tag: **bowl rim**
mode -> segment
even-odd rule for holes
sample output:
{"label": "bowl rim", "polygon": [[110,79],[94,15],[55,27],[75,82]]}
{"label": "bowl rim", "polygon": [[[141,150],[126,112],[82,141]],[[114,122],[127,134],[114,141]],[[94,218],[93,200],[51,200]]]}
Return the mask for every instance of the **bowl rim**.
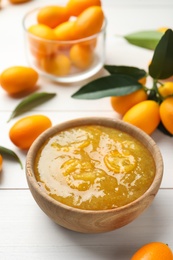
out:
{"label": "bowl rim", "polygon": [[29,11],[23,16],[22,23],[23,28],[25,33],[27,34],[34,39],[39,40],[41,40],[48,43],[57,43],[66,45],[67,44],[73,44],[82,43],[82,42],[91,40],[97,38],[99,35],[104,34],[106,33],[107,23],[107,19],[104,15],[104,21],[101,30],[97,33],[90,36],[74,40],[64,40],[66,41],[58,40],[50,40],[39,37],[29,32],[27,27],[26,26],[26,19],[32,14],[37,11],[37,12],[42,8],[41,6],[36,8],[35,8]]}
{"label": "bowl rim", "polygon": [[[117,213],[125,210],[131,207],[134,207],[144,200],[147,195],[150,195],[154,197],[158,190],[159,190],[163,175],[163,159],[159,148],[154,140],[147,134],[143,131],[137,127],[133,125],[123,121],[119,119],[100,117],[80,117],[82,118],[77,118],[65,121],[59,124],[57,124],[46,130],[35,140],[28,151],[26,158],[26,176],[28,184],[32,185],[42,197],[51,203],[64,209],[69,210],[75,212],[86,214],[100,214],[112,212],[116,212]],[[62,130],[68,129],[72,127],[86,125],[86,124],[95,125],[105,125],[105,122],[109,124],[115,124],[115,129],[116,125],[118,130],[122,130],[118,128],[124,127],[124,132],[129,134],[136,138],[140,142],[138,136],[143,137],[146,143],[148,142],[149,146],[153,148],[158,159],[155,165],[156,169],[156,173],[152,183],[148,189],[138,198],[131,202],[123,206],[118,207],[110,209],[100,210],[87,210],[73,207],[62,203],[54,199],[45,192],[37,181],[33,169],[34,163],[34,158],[39,149],[44,143],[45,141],[59,131],[64,131]],[[146,144],[143,144],[147,149]],[[70,124],[72,126],[66,126]],[[137,134],[137,138],[136,136],[133,134]],[[128,131],[125,130],[127,127]]]}

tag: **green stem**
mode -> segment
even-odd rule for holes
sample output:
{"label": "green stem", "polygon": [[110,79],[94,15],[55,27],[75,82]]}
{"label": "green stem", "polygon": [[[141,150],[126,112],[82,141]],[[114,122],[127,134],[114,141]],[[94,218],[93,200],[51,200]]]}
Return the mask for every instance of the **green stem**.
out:
{"label": "green stem", "polygon": [[158,90],[158,84],[160,84],[162,83],[157,80],[155,78],[153,81],[153,88],[151,88],[155,91],[156,95],[157,101],[159,104],[163,101],[163,98],[160,94]]}
{"label": "green stem", "polygon": [[158,79],[157,83],[161,86],[165,85],[160,81]]}
{"label": "green stem", "polygon": [[143,85],[142,87],[146,93],[147,92],[150,91],[150,88],[147,88],[147,87]]}

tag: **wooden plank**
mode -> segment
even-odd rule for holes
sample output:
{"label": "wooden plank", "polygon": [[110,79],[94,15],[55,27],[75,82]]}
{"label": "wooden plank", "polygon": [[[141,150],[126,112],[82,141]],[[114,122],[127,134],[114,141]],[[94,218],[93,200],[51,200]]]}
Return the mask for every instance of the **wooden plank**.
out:
{"label": "wooden plank", "polygon": [[64,260],[69,259],[111,260],[115,259],[120,260],[125,260],[130,259],[131,255],[141,246],[146,243],[153,241],[161,241],[167,243],[173,250],[173,236],[172,238],[173,228],[172,222],[173,216],[173,208],[169,206],[173,198],[173,189],[167,190],[161,189],[150,207],[137,219],[130,224],[120,229],[111,232],[98,234],[82,234],[67,230],[55,224],[39,209],[28,190],[16,190],[0,191],[0,203],[1,207],[0,216],[0,259],[5,260],[17,260],[30,259],[35,260],[40,259],[44,260],[49,259],[51,260],[58,259]]}

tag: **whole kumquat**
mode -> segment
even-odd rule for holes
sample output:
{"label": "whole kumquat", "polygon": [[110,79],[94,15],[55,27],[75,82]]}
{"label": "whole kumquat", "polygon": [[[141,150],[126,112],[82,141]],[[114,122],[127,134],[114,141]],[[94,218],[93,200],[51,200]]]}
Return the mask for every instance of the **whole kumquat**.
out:
{"label": "whole kumquat", "polygon": [[2,171],[3,159],[1,153],[0,156],[0,173]]}
{"label": "whole kumquat", "polygon": [[87,37],[93,35],[97,33],[101,30],[104,20],[104,14],[102,8],[99,6],[91,6],[83,11],[77,18],[74,25],[73,32],[73,39],[79,39]]}
{"label": "whole kumquat", "polygon": [[88,68],[91,64],[93,60],[93,54],[91,49],[86,45],[76,44],[72,46],[70,50],[70,58],[72,62],[77,68],[84,69]]}
{"label": "whole kumquat", "polygon": [[69,0],[66,6],[67,9],[69,14],[72,16],[77,16],[81,13],[86,9],[91,6],[101,6],[101,1],[99,0],[81,0],[83,1],[79,0]]}
{"label": "whole kumquat", "polygon": [[34,25],[33,25],[28,28],[28,32],[40,38],[41,38],[49,40],[55,40],[56,38],[54,34],[54,32],[49,26],[42,24],[36,24]]}
{"label": "whole kumquat", "polygon": [[35,115],[29,116],[22,118],[15,123],[11,128],[9,132],[9,135],[10,139],[13,143],[15,145],[21,149],[29,149],[29,148],[33,142],[41,133],[47,129],[52,126],[51,120],[47,117],[39,114],[40,115]]}
{"label": "whole kumquat", "polygon": [[63,6],[59,6],[58,5],[54,6],[46,6],[40,9],[37,15],[37,20],[39,24],[43,24],[48,26],[52,28],[54,28],[60,24],[68,20],[69,19],[69,15],[67,11],[67,8]]}
{"label": "whole kumquat", "polygon": [[170,248],[165,244],[161,242],[152,242],[143,246],[132,256],[131,260],[173,260],[173,254]]}
{"label": "whole kumquat", "polygon": [[140,89],[136,91],[127,95],[121,96],[114,96],[110,98],[111,104],[113,109],[118,113],[123,116],[130,108],[142,101],[147,100],[148,97],[146,91],[145,93],[144,89]]}
{"label": "whole kumquat", "polygon": [[73,40],[73,29],[75,22],[76,21],[68,21],[61,23],[61,24],[56,27],[55,26],[54,32],[56,39],[60,41],[64,41]]}
{"label": "whole kumquat", "polygon": [[11,2],[9,3],[15,4],[19,4],[31,1],[32,0],[8,0]]}
{"label": "whole kumquat", "polygon": [[42,60],[40,64],[41,64],[42,69],[43,69],[49,73],[59,76],[64,76],[68,74],[69,74],[71,66],[71,62],[69,58],[65,55],[64,54],[60,54],[55,57],[46,58]]}
{"label": "whole kumquat", "polygon": [[15,66],[5,69],[1,74],[1,81],[0,79],[1,87],[9,94],[18,94],[27,90],[29,90],[35,87],[35,85],[38,79],[38,73],[33,69],[29,67],[23,66]]}
{"label": "whole kumquat", "polygon": [[148,134],[150,134],[156,129],[160,122],[159,104],[156,102],[152,100],[145,100],[135,105],[128,110],[123,117],[123,119],[124,121],[132,124],[138,127]]}
{"label": "whole kumquat", "polygon": [[171,95],[173,95],[173,82],[165,82],[163,85],[158,88],[158,90],[160,94],[163,98],[165,98]]}
{"label": "whole kumquat", "polygon": [[160,108],[160,114],[161,120],[165,128],[167,129],[169,133],[173,134],[173,97],[169,97],[167,98],[161,103]]}
{"label": "whole kumquat", "polygon": [[29,46],[32,53],[35,57],[39,59],[45,57],[45,56],[49,56],[56,52],[57,46],[57,44],[53,41],[56,40],[56,37],[54,33],[54,30],[49,27],[49,26],[42,24],[36,24],[31,26],[28,28],[28,32],[31,34],[28,35],[29,39]]}

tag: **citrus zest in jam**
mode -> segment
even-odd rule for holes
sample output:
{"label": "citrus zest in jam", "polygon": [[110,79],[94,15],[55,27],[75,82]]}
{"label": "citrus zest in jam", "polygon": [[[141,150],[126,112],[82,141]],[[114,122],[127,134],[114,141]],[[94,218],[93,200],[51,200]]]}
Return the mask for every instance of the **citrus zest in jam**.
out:
{"label": "citrus zest in jam", "polygon": [[74,127],[58,133],[49,139],[42,147],[37,155],[35,163],[35,170],[37,180],[43,189],[52,197],[60,202],[73,207],[89,210],[100,210],[113,208],[123,206],[135,200],[143,194],[150,186],[155,175],[155,166],[153,158],[149,151],[138,141],[134,138],[126,133],[112,128],[96,125],[89,125],[87,126]]}

